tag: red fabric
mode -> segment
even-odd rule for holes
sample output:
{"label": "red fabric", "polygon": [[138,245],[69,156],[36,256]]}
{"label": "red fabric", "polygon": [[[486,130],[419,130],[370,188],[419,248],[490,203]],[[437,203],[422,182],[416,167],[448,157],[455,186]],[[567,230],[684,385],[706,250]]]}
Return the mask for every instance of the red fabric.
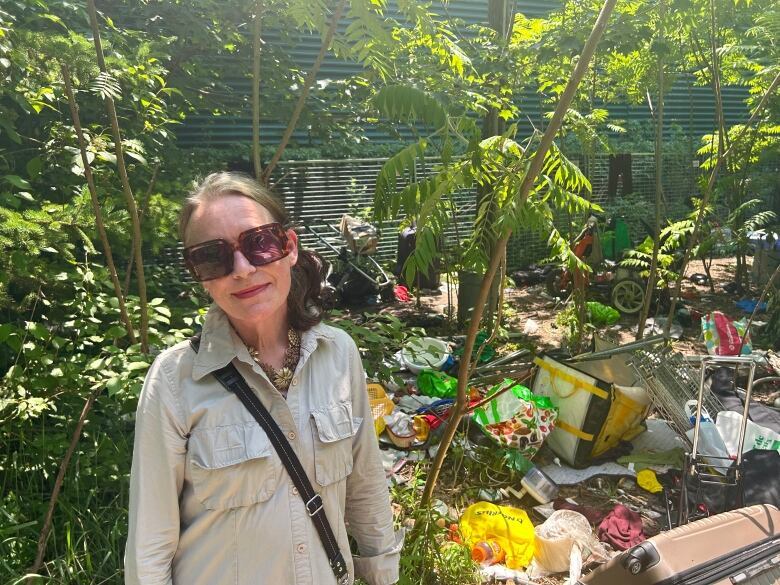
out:
{"label": "red fabric", "polygon": [[[424,420],[429,424],[431,430],[435,430],[449,418],[452,408],[451,404],[446,411],[442,412],[437,411],[437,414],[429,413],[421,415]],[[471,399],[469,402],[469,408],[479,403],[479,400]]]}
{"label": "red fabric", "polygon": [[409,291],[404,285],[398,285],[394,287],[394,295],[397,300],[403,302],[409,302],[412,300],[412,296]]}
{"label": "red fabric", "polygon": [[626,550],[646,540],[643,530],[642,521],[640,516],[623,505],[618,504],[599,525],[598,532],[599,539],[603,542],[607,543],[617,550]]}

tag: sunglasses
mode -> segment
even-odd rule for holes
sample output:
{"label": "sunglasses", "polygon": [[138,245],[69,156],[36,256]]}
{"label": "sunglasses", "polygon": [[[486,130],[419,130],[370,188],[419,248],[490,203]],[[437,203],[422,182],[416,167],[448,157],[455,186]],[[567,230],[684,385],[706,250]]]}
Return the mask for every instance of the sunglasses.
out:
{"label": "sunglasses", "polygon": [[183,254],[186,266],[197,281],[207,281],[229,275],[234,271],[234,251],[239,249],[249,263],[254,266],[261,266],[280,260],[289,254],[287,234],[280,223],[271,223],[247,230],[241,233],[238,238],[238,243],[234,244],[222,239],[211,240],[184,248]]}

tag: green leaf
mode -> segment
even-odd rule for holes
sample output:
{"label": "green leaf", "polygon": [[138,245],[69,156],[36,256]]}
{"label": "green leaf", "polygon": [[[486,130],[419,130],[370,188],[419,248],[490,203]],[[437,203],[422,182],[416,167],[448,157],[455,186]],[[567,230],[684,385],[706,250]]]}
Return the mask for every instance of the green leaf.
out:
{"label": "green leaf", "polygon": [[30,189],[32,188],[29,182],[21,177],[16,175],[6,175],[2,178],[8,183],[20,189]]}
{"label": "green leaf", "polygon": [[166,317],[170,318],[171,316],[171,312],[169,308],[165,306],[156,306],[154,309],[156,313],[157,313]]}
{"label": "green leaf", "polygon": [[391,119],[410,123],[420,121],[436,130],[443,128],[447,124],[448,116],[442,104],[426,93],[413,87],[405,86],[388,86],[379,91],[372,100],[374,104],[384,116]]}
{"label": "green leaf", "polygon": [[35,322],[26,322],[26,330],[34,337],[40,340],[46,339],[49,335],[49,331],[43,324]]}
{"label": "green leaf", "polygon": [[114,325],[108,329],[105,333],[105,338],[113,338],[113,339],[122,337],[127,335],[127,331],[124,326],[118,325]]}
{"label": "green leaf", "polygon": [[0,324],[0,343],[4,342],[10,335],[10,334],[14,332],[15,328],[14,326],[8,323]]}
{"label": "green leaf", "polygon": [[38,176],[43,168],[43,161],[41,157],[36,156],[28,161],[25,167],[27,172],[29,176],[33,179]]}
{"label": "green leaf", "polygon": [[108,392],[109,396],[112,396],[119,392],[122,388],[122,379],[119,377],[114,377],[109,380],[106,384],[106,388]]}

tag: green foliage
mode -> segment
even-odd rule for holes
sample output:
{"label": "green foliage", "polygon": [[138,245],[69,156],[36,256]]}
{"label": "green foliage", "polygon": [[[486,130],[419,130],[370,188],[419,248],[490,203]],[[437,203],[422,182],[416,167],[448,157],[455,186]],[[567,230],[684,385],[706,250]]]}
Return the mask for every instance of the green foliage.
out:
{"label": "green foliage", "polygon": [[382,382],[388,381],[401,382],[398,375],[399,367],[391,358],[394,353],[401,349],[407,338],[425,336],[425,330],[414,327],[408,327],[395,316],[388,314],[362,314],[358,320],[350,318],[339,311],[332,311],[328,323],[347,332],[356,343],[360,352],[364,368],[369,378]]}
{"label": "green foliage", "polygon": [[[678,259],[675,253],[681,249],[686,242],[686,238],[693,232],[694,223],[691,218],[678,221],[668,221],[667,225],[660,231],[660,243],[657,260],[657,271],[658,279],[657,287],[667,287],[669,283],[677,279],[678,275],[674,270],[675,263]],[[636,248],[625,251],[625,257],[619,265],[638,271],[643,278],[648,278],[653,251],[653,241],[652,237],[646,237]]]}
{"label": "green foliage", "polygon": [[[104,266],[75,262],[62,272],[49,275],[31,300],[23,321],[0,324],[0,417],[0,442],[7,447],[0,455],[0,466],[4,471],[0,512],[8,529],[0,543],[0,578],[4,583],[22,574],[34,557],[40,527],[58,465],[67,448],[78,416],[88,395],[97,392],[98,397],[66,477],[66,487],[55,513],[53,541],[61,544],[63,551],[51,555],[47,573],[64,583],[98,582],[115,579],[120,572],[126,528],[127,480],[131,444],[132,416],[141,384],[152,357],[141,353],[139,345],[129,343]],[[191,336],[194,319],[180,316],[192,309],[172,309],[160,297],[150,300],[150,339],[158,350]],[[128,310],[137,322],[139,306],[137,297],[127,297]]]}
{"label": "green foliage", "polygon": [[[590,191],[590,183],[580,170],[555,145],[547,153],[542,173],[525,201],[519,201],[517,195],[530,163],[532,149],[539,137],[534,135],[522,144],[515,141],[516,126],[512,126],[502,135],[477,141],[473,127],[463,124],[464,118],[449,113],[436,101],[416,89],[392,87],[382,94],[382,111],[406,120],[433,119],[439,127],[432,134],[402,149],[384,165],[378,176],[374,200],[375,218],[379,221],[404,216],[416,222],[418,232],[416,247],[404,266],[406,278],[412,281],[417,270],[426,270],[439,253],[437,243],[458,212],[452,196],[458,191],[477,187],[484,193],[478,203],[474,228],[460,244],[459,255],[453,263],[456,268],[479,272],[486,270],[493,244],[506,234],[522,229],[549,234],[548,240],[556,259],[573,266],[582,264],[571,252],[568,242],[554,225],[555,211],[578,215],[591,209],[600,210],[583,195]],[[432,174],[422,178],[417,177],[416,170],[430,144],[446,145],[453,135],[466,149],[464,154],[434,165]],[[469,128],[468,138],[458,132],[449,133],[441,130]],[[405,187],[398,189],[398,177],[408,179]]]}
{"label": "green foliage", "polygon": [[479,584],[481,580],[479,576],[477,565],[471,559],[470,549],[466,546],[449,541],[448,524],[458,520],[442,514],[436,507],[423,509],[418,505],[420,492],[424,484],[422,466],[418,465],[410,479],[402,485],[394,485],[391,489],[392,499],[400,509],[397,518],[397,524],[412,525],[407,530],[404,546],[401,552],[399,585],[433,585],[437,583]]}

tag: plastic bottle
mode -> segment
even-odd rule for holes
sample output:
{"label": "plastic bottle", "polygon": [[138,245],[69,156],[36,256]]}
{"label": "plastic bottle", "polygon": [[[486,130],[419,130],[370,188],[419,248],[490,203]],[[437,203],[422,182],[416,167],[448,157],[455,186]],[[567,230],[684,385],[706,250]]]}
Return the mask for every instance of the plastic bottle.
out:
{"label": "plastic bottle", "polygon": [[499,563],[503,561],[505,557],[505,552],[498,542],[494,540],[479,541],[472,549],[472,559],[484,566],[487,566]]}
{"label": "plastic bottle", "polygon": [[[710,459],[705,459],[710,465],[714,466],[719,473],[724,474],[726,469],[730,463],[730,458],[728,450],[721,435],[706,409],[702,407],[701,414],[701,421],[699,427],[699,443],[697,449],[702,455],[710,456]],[[688,415],[692,427],[695,425],[697,400],[691,400],[685,403],[686,414]],[[694,429],[692,428],[686,434],[691,441],[693,441]]]}

